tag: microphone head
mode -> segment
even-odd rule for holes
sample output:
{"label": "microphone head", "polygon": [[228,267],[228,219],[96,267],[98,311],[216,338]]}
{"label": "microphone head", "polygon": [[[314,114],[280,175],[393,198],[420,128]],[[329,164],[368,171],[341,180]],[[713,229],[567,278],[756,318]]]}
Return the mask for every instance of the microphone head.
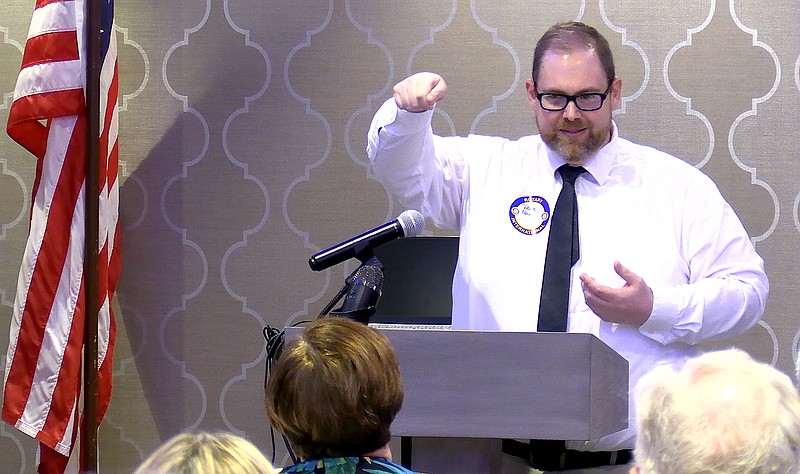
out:
{"label": "microphone head", "polygon": [[347,294],[340,308],[331,312],[332,315],[348,318],[362,323],[367,324],[376,311],[376,306],[381,296],[383,281],[383,273],[380,267],[372,265],[363,265],[352,275],[352,280],[347,287]]}
{"label": "microphone head", "polygon": [[397,219],[402,229],[403,229],[404,237],[413,237],[421,233],[424,228],[424,218],[420,212],[412,209],[405,211],[399,215]]}
{"label": "microphone head", "polygon": [[382,292],[382,288],[384,277],[383,273],[379,267],[372,265],[363,265],[355,272],[353,280],[353,284],[359,284],[370,288],[379,294]]}

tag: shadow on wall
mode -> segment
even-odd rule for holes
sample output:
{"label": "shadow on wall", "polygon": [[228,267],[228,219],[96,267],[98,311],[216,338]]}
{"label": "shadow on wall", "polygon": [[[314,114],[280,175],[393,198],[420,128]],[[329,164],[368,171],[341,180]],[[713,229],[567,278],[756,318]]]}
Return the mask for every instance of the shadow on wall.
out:
{"label": "shadow on wall", "polygon": [[[111,408],[117,418],[140,426],[129,431],[156,428],[158,438],[153,445],[185,429],[242,430],[251,440],[266,439],[268,429],[263,403],[263,323],[257,314],[243,310],[243,304],[233,299],[223,283],[221,264],[228,250],[242,239],[243,230],[252,228],[266,213],[265,196],[257,186],[243,178],[242,170],[225,157],[220,138],[223,125],[232,110],[226,110],[225,97],[207,95],[187,113],[181,113],[121,188],[121,218],[124,226],[123,243],[123,270],[117,294],[121,309],[117,322],[124,324],[132,354],[117,353],[115,364],[135,364],[136,374],[115,370],[115,389]],[[244,374],[247,363],[254,368],[250,374]]]}

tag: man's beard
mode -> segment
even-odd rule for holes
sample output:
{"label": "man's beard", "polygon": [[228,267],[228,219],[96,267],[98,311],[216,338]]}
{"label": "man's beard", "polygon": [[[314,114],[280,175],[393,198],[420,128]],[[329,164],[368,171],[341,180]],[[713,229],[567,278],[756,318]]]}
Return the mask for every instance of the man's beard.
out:
{"label": "man's beard", "polygon": [[[540,127],[541,136],[546,145],[564,159],[568,164],[575,165],[582,165],[586,163],[592,155],[609,141],[610,137],[610,126],[602,130],[597,129],[586,123],[588,134],[589,135],[579,141],[572,141],[559,133],[559,129],[562,128],[563,121],[558,123],[555,128],[547,132],[542,132]],[[537,126],[539,125],[537,117]]]}

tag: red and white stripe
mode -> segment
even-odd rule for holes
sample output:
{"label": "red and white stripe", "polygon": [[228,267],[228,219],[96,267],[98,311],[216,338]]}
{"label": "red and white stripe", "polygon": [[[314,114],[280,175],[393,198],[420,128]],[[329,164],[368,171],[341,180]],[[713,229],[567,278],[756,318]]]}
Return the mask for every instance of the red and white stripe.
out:
{"label": "red and white stripe", "polygon": [[[82,382],[81,364],[84,335],[83,270],[84,252],[86,123],[84,91],[85,81],[85,49],[82,42],[84,1],[37,0],[6,129],[10,136],[37,157],[37,170],[34,184],[29,235],[19,275],[4,381],[2,420],[40,441],[42,446],[40,472],[61,472],[72,450],[80,418],[77,413]],[[119,204],[117,135],[118,131],[118,85],[116,40],[112,32],[110,46],[101,70],[100,203],[99,281],[98,286],[101,308],[99,316],[98,343],[100,373],[98,377],[98,422],[105,413],[111,394],[111,365],[116,325],[110,303],[120,271],[118,211]],[[53,457],[48,448],[61,455]]]}

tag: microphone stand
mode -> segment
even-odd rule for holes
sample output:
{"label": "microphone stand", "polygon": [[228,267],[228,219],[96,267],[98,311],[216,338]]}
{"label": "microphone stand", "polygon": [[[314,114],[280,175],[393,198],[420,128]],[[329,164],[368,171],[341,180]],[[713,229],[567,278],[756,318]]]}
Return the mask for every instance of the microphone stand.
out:
{"label": "microphone stand", "polygon": [[[345,279],[345,282],[343,286],[335,296],[322,310],[319,314],[318,318],[324,317],[330,313],[332,308],[344,297],[355,278],[355,276],[361,268],[368,265],[378,267],[382,272],[384,268],[383,265],[370,249],[365,249],[355,257],[362,263]],[[343,313],[338,314],[345,316],[347,315]],[[361,320],[358,318],[350,318],[352,319]]]}

